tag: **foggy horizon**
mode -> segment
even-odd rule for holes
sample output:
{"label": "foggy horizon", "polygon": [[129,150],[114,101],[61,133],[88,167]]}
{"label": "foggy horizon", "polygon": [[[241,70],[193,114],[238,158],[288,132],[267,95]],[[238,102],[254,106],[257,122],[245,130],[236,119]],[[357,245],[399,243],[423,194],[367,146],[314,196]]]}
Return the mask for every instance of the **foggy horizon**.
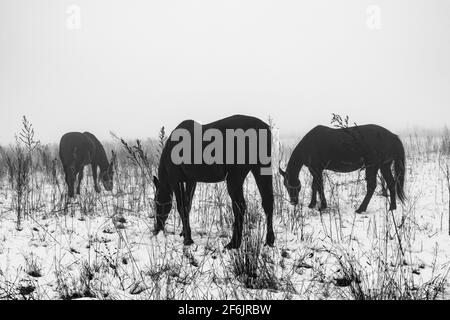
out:
{"label": "foggy horizon", "polygon": [[[110,131],[127,139],[156,137],[162,125],[168,134],[179,122],[188,119],[208,123],[233,114],[244,114],[258,117],[265,121],[271,116],[282,137],[301,135],[318,124],[329,125],[333,113],[350,116],[350,123],[364,124],[376,123],[396,133],[415,128],[440,129],[450,124],[450,3],[444,0],[422,1],[308,1],[300,3],[293,1],[229,1],[222,3],[203,0],[154,2],[134,1],[50,1],[44,2],[3,0],[0,5],[0,144],[10,144],[20,129],[23,114],[34,125],[36,137],[44,143],[57,143],[64,133],[72,131],[90,131],[102,140],[111,140]],[[375,5],[380,9],[379,25],[372,29],[367,24],[372,13],[368,8]],[[80,9],[80,28],[71,28],[72,5]]]}

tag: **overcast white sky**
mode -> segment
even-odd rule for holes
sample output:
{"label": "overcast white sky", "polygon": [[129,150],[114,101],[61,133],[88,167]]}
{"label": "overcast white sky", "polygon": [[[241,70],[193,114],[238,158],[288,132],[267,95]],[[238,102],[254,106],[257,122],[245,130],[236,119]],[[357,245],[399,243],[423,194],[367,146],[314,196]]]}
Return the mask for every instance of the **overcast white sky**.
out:
{"label": "overcast white sky", "polygon": [[[109,138],[109,130],[128,138],[156,136],[160,127],[164,125],[170,130],[184,119],[195,119],[205,123],[236,113],[250,114],[265,119],[272,115],[282,135],[299,134],[318,124],[329,124],[332,112],[345,114],[358,123],[378,123],[394,131],[413,126],[440,127],[450,123],[450,0],[392,0],[388,1],[340,0],[177,0],[126,0],[121,1],[105,0],[0,0],[0,143],[9,143],[19,129],[22,115],[26,115],[34,124],[37,136],[44,142],[58,142],[61,135],[69,131],[90,131],[102,139]],[[66,10],[73,3],[81,8],[81,30],[69,30],[66,25],[68,17]],[[377,5],[381,10],[381,30],[367,28],[368,5]]]}

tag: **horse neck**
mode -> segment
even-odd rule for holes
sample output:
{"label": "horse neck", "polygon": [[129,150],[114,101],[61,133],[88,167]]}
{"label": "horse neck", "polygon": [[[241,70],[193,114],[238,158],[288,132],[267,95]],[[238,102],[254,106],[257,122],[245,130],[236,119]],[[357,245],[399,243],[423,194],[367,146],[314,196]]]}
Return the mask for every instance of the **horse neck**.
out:
{"label": "horse neck", "polygon": [[288,163],[287,167],[286,172],[289,175],[287,176],[293,179],[297,179],[299,175],[301,169],[304,163],[302,160],[302,143],[300,142],[293,151]]}
{"label": "horse neck", "polygon": [[160,166],[159,170],[158,171],[158,177],[160,185],[157,196],[157,200],[162,202],[166,201],[170,198],[172,197],[172,193],[173,193],[169,183],[168,182],[168,177],[166,172],[163,167]]}
{"label": "horse neck", "polygon": [[99,165],[101,172],[104,172],[108,170],[109,166],[109,162],[104,149],[102,145],[98,143],[96,143],[95,162],[96,160],[97,165]]}

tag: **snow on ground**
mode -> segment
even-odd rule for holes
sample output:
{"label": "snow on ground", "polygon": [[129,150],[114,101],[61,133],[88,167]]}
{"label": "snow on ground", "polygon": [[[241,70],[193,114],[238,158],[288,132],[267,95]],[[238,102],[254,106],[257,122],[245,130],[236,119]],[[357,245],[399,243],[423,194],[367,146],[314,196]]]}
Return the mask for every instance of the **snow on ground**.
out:
{"label": "snow on ground", "polygon": [[[86,183],[82,195],[65,210],[56,205],[59,194],[54,187],[43,184],[40,203],[46,204],[26,216],[18,229],[16,213],[12,208],[13,193],[5,180],[0,188],[0,299],[67,299],[93,297],[103,299],[344,299],[367,298],[447,298],[450,251],[448,189],[441,168],[442,157],[436,154],[426,158],[408,160],[406,189],[408,200],[394,213],[387,211],[388,204],[379,187],[369,206],[368,212],[361,215],[353,213],[365,195],[364,173],[338,174],[328,173],[325,182],[329,209],[323,213],[300,206],[294,209],[282,198],[287,195],[275,185],[276,195],[274,224],[277,239],[274,248],[264,247],[265,231],[265,218],[251,178],[245,183],[249,212],[246,222],[246,241],[239,250],[225,251],[224,247],[231,238],[232,215],[224,184],[198,186],[191,218],[194,245],[186,249],[182,244],[180,219],[173,210],[164,233],[153,236],[153,214],[150,189],[140,195],[141,188],[131,185],[111,195],[103,191],[101,195],[93,194],[91,182]],[[309,204],[311,176],[302,171],[301,204]]]}

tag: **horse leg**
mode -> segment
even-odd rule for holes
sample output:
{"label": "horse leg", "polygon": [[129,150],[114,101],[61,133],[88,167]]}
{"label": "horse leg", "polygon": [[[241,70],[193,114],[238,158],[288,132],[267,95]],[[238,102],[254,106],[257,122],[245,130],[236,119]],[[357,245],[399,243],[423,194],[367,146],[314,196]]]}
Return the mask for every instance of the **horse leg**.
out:
{"label": "horse leg", "polygon": [[78,195],[80,195],[80,189],[82,180],[84,176],[84,167],[83,167],[79,170],[78,175],[78,183],[76,193]]}
{"label": "horse leg", "polygon": [[100,189],[98,185],[97,178],[97,166],[96,164],[92,163],[91,168],[92,166],[92,172],[94,184],[94,188],[97,193],[100,193]]}
{"label": "horse leg", "polygon": [[182,233],[184,237],[184,245],[188,246],[194,243],[191,237],[191,232],[189,218],[189,213],[187,210],[187,202],[185,189],[183,183],[178,183],[178,187],[173,189],[175,194],[177,204],[177,208],[181,218],[183,226]]}
{"label": "horse leg", "polygon": [[261,175],[260,168],[252,171],[259,191],[261,196],[262,202],[262,206],[265,212],[266,216],[267,229],[266,240],[266,245],[272,246],[274,245],[275,237],[273,229],[273,213],[274,201],[273,190],[272,175]]}
{"label": "horse leg", "polygon": [[376,180],[378,168],[370,167],[366,169],[366,173],[367,189],[366,195],[362,203],[358,209],[357,208],[356,213],[360,213],[365,212],[370,201],[375,191],[376,187]]}
{"label": "horse leg", "polygon": [[319,210],[320,211],[322,211],[326,209],[327,207],[327,203],[324,192],[323,175],[323,170],[319,170],[318,169],[316,178],[317,180],[317,187],[316,187],[319,193],[320,200],[321,204]]}
{"label": "horse leg", "polygon": [[197,183],[195,181],[191,181],[186,183],[186,190],[187,204],[187,208],[188,212],[190,212],[192,205],[193,197],[195,193]]}
{"label": "horse leg", "polygon": [[68,187],[68,194],[69,198],[74,198],[74,192],[75,176],[73,168],[70,166],[66,167],[64,167],[65,176],[65,180]]}
{"label": "horse leg", "polygon": [[[186,183],[186,189],[185,196],[186,194],[186,199],[185,203],[187,204],[186,206],[186,210],[189,216],[192,207],[192,203],[194,194],[196,189],[196,184],[198,184],[194,181],[190,181]],[[183,236],[184,232],[184,227],[182,231],[179,236]]]}
{"label": "horse leg", "polygon": [[228,249],[236,249],[240,247],[242,239],[243,224],[244,220],[244,215],[246,211],[246,204],[245,199],[243,193],[243,180],[239,179],[227,178],[227,189],[232,202],[232,207],[235,220],[233,227],[233,233],[231,241],[225,248]]}
{"label": "horse leg", "polygon": [[312,185],[311,184],[312,191],[311,200],[309,205],[307,206],[311,209],[312,209],[316,206],[317,202],[317,201],[318,181],[315,174],[314,174],[312,170],[310,170],[310,172],[313,178]]}
{"label": "horse leg", "polygon": [[395,180],[392,174],[391,168],[391,164],[387,164],[389,165],[383,165],[381,168],[381,172],[383,177],[387,184],[387,186],[389,190],[390,196],[390,206],[389,210],[391,211],[396,210],[396,197]]}

